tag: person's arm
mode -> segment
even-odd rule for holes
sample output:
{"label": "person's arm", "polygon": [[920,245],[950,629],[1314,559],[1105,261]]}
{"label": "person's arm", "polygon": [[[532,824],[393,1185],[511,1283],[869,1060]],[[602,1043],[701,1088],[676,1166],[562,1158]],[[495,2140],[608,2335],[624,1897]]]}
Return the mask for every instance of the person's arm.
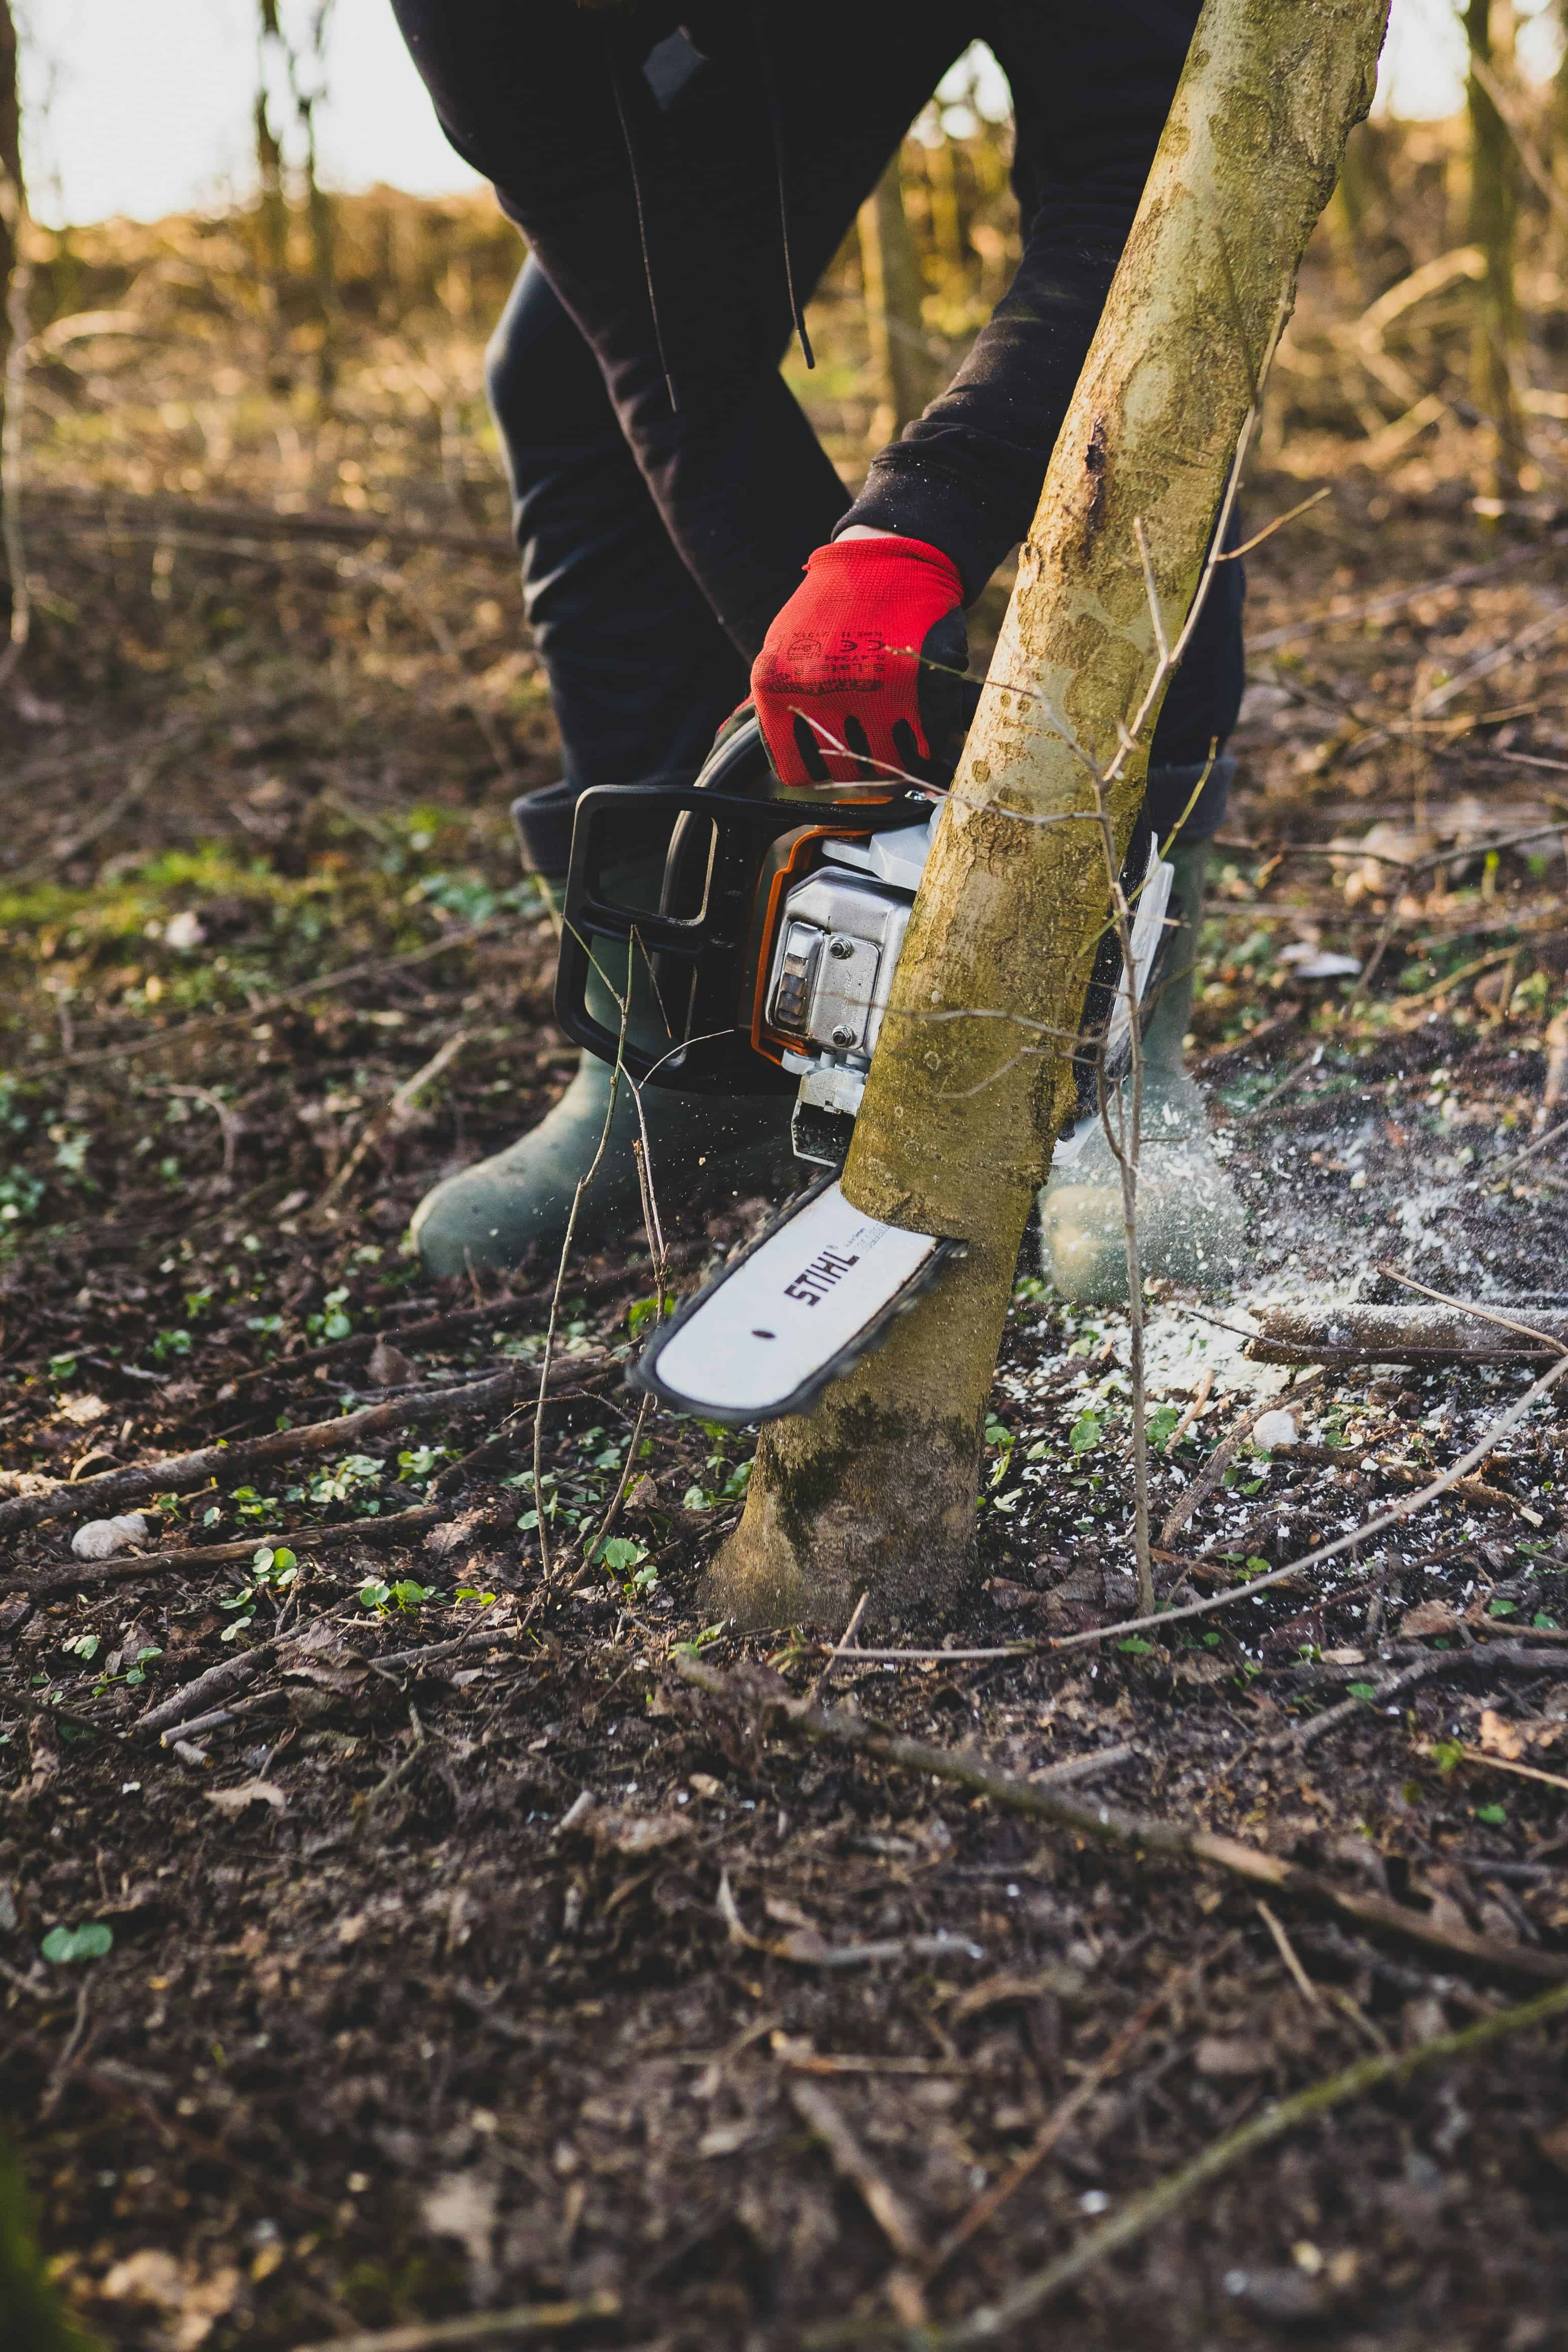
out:
{"label": "person's arm", "polygon": [[867,526],[918,537],[943,548],[959,568],[966,604],[977,595],[996,565],[1027,530],[1057,438],[1139,203],[1163,117],[1124,128],[1075,182],[1049,185],[1031,219],[1016,276],[949,387],[873,461],[864,488],[838,530]]}
{"label": "person's arm", "polygon": [[[814,557],[805,583],[777,617],[752,677],[770,754],[785,782],[823,780],[805,755],[802,730],[809,727],[833,782],[850,781],[868,771],[832,749],[863,733],[882,772],[926,767],[920,700],[963,656],[962,613],[1032,520],[1054,446],[1142,195],[1182,63],[1182,19],[1197,17],[1197,0],[1146,0],[1173,19],[1162,37],[1143,23],[1144,0],[1109,0],[1089,26],[1081,16],[1023,32],[1021,56],[1009,58],[1018,117],[1017,181],[1026,220],[1025,249],[1014,282],[948,388],[874,460],[863,490],[834,531],[834,546],[882,536],[882,551],[859,552],[838,576]],[[911,628],[911,583],[924,592],[922,627],[940,619],[941,641]],[[946,581],[946,608],[931,602],[935,578]]]}

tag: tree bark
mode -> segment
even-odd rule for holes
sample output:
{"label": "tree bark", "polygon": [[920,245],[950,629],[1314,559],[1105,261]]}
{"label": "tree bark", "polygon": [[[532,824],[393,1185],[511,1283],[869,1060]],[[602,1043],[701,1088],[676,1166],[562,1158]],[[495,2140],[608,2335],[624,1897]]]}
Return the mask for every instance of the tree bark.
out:
{"label": "tree bark", "polygon": [[[1487,271],[1475,289],[1471,341],[1471,382],[1474,399],[1493,424],[1493,447],[1488,492],[1505,498],[1516,490],[1523,447],[1511,367],[1521,336],[1515,275],[1515,236],[1518,199],[1515,157],[1509,130],[1482,79],[1473,71],[1466,87],[1470,141],[1469,237],[1486,257]],[[1506,71],[1508,63],[1493,21],[1492,0],[1466,0],[1464,18],[1470,54],[1486,72]]]}
{"label": "tree bark", "polygon": [[969,1555],[987,1402],[1027,1210],[1072,1097],[1062,1037],[1075,1034],[1110,892],[1096,821],[1096,777],[1114,773],[1106,793],[1119,842],[1126,844],[1142,794],[1153,706],[1119,769],[1120,734],[1150,692],[1160,657],[1134,525],[1144,526],[1164,636],[1173,643],[1192,601],[1259,374],[1291,299],[1301,251],[1335,183],[1348,131],[1370,105],[1386,0],[1207,0],[1136,219],[1054,454],[983,700],[933,847],[893,986],[844,1180],[855,1205],[900,1226],[965,1238],[969,1252],[901,1321],[889,1344],[830,1389],[813,1413],[764,1430],[742,1519],[710,1572],[710,1603],[751,1624],[841,1618],[864,1589],[880,1618],[953,1595]]}
{"label": "tree bark", "polygon": [[[10,600],[7,641],[0,656],[0,684],[13,673],[26,646],[29,614],[24,548],[16,488],[19,468],[20,393],[26,335],[26,263],[21,241],[27,211],[21,157],[17,33],[9,0],[0,0],[0,540],[5,551]],[[5,428],[8,410],[12,413],[10,433]]]}
{"label": "tree bark", "polygon": [[921,310],[923,285],[920,260],[905,211],[901,183],[901,157],[896,153],[859,212],[858,222],[871,373],[878,402],[868,437],[879,448],[897,436],[907,423],[921,413],[934,388],[933,371],[925,343]]}

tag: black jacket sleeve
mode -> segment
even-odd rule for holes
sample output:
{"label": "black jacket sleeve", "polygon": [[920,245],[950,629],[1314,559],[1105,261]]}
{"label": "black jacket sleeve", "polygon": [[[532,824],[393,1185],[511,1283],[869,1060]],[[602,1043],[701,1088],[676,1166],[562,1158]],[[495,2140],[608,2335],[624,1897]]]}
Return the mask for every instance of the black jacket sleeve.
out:
{"label": "black jacket sleeve", "polygon": [[1018,129],[1015,177],[1024,215],[1024,249],[1015,280],[947,390],[874,461],[862,493],[838,528],[858,522],[927,540],[952,558],[971,601],[1009,548],[1026,535],[1052,452],[1141,197],[1185,53],[1178,27],[1196,21],[1196,0],[1158,0],[1177,29],[1162,34],[1143,22],[1144,0],[1111,0],[1087,28],[1055,15],[1046,39],[1036,10],[1021,5],[996,47],[1012,82]]}

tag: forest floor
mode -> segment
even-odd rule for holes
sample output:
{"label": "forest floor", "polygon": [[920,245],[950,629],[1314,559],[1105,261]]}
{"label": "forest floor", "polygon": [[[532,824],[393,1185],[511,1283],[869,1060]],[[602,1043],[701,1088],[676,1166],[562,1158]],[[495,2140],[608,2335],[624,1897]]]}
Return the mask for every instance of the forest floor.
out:
{"label": "forest floor", "polygon": [[[1256,1263],[1227,1301],[1163,1295],[1152,1308],[1156,1527],[1274,1391],[1295,1440],[1235,1455],[1160,1549],[1161,1591],[1237,1597],[1166,1635],[1118,1636],[1133,1606],[1124,1318],[1068,1308],[1025,1258],[998,1382],[972,1584],[950,1619],[883,1630],[919,1658],[837,1662],[828,1691],[904,1733],[1109,1807],[1227,1833],[1403,1906],[1406,1935],[1005,1812],[973,1791],[758,1726],[757,1690],[811,1691],[839,1624],[737,1639],[701,1610],[702,1566],[739,1508],[752,1439],[657,1415],[643,1432],[616,1540],[589,1563],[632,1436],[620,1371],[654,1284],[641,1236],[570,1266],[542,1445],[554,1576],[543,1589],[530,1463],[552,1268],[438,1291],[403,1244],[422,1191],[537,1118],[571,1066],[548,1013],[552,935],[508,846],[507,799],[552,775],[549,723],[477,419],[478,341],[359,351],[321,415],[196,336],[74,346],[42,373],[26,523],[38,584],[22,730],[0,777],[5,1059],[0,1150],[0,2084],[61,2280],[84,2325],[136,2352],[288,2352],[368,2327],[536,2303],[577,2306],[529,2341],[783,2348],[826,2322],[967,2315],[1242,2120],[1352,2061],[1485,2017],[1568,1961],[1568,1410],[1545,1400],[1488,1449],[1468,1484],[1329,1566],[1254,1596],[1247,1580],[1362,1524],[1478,1443],[1540,1366],[1268,1372],[1235,1336],[1263,1295],[1397,1300],[1384,1263],[1467,1298],[1544,1303],[1563,1282],[1568,1194],[1544,1097],[1568,967],[1563,892],[1568,508],[1547,497],[1478,519],[1458,423],[1373,471],[1310,415],[1267,438],[1247,494],[1254,524],[1334,485],[1250,561],[1251,684],[1195,1025],[1214,1118],[1251,1215]],[[1525,2352],[1566,2340],[1568,2120],[1560,2026],[1392,2085],[1288,2137],[1085,2277],[1043,2322],[1070,2347],[1327,2342],[1378,2352]],[[70,1535],[121,1505],[93,1479],[222,1443],[230,1457],[148,1480],[137,1550],[82,1559]],[[765,1213],[762,1202],[664,1202],[681,1291]],[[680,1673],[693,1655],[765,1676],[720,1703]],[[177,1695],[227,1659],[226,1692]]]}

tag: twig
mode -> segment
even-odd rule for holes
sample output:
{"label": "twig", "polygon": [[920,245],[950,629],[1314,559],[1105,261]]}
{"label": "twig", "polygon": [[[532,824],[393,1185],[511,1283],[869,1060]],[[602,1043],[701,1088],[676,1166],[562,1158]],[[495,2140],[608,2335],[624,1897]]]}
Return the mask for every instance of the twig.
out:
{"label": "twig", "polygon": [[[377,1433],[433,1422],[458,1410],[489,1407],[512,1396],[527,1377],[527,1368],[519,1366],[480,1381],[407,1395],[334,1419],[268,1433],[237,1445],[216,1444],[61,1485],[43,1494],[12,1496],[0,1503],[0,1538],[39,1522],[66,1517],[89,1517],[100,1510],[163,1492],[183,1492],[229,1477],[232,1474],[301,1454],[335,1451]],[[576,1373],[605,1369],[602,1358],[589,1364],[580,1358],[572,1360]]]}
{"label": "twig", "polygon": [[30,1081],[59,1072],[120,1059],[151,1049],[176,1045],[199,1033],[206,1034],[240,1024],[266,1021],[278,1009],[296,1002],[330,992],[362,979],[382,982],[390,972],[410,967],[453,950],[464,948],[504,929],[514,932],[517,918],[495,916],[452,932],[420,948],[390,958],[372,957],[299,983],[243,1006],[218,1013],[196,1014],[178,1024],[101,1046],[71,1051],[16,1073]]}
{"label": "twig", "polygon": [[89,2011],[90,1979],[83,1978],[78,1991],[73,2024],[39,2102],[38,2114],[42,2120],[51,2116],[68,2084],[73,2063],[86,2032]]}
{"label": "twig", "polygon": [[1323,2005],[1321,1996],[1307,1973],[1281,1922],[1266,1901],[1259,1897],[1257,1907],[1267,1926],[1288,1971],[1309,2006],[1321,2010]]}
{"label": "twig", "polygon": [[77,834],[16,871],[12,880],[18,886],[41,880],[104,834],[142,799],[150,785],[175,756],[174,747],[167,746],[152,753],[136,767],[121,790],[100,807]]}
{"label": "twig", "polygon": [[1002,1774],[975,1754],[942,1748],[901,1737],[845,1706],[826,1713],[724,1676],[695,1656],[676,1652],[670,1661],[682,1677],[721,1702],[759,1711],[768,1731],[869,1757],[879,1763],[952,1783],[1006,1809],[1048,1822],[1095,1843],[1135,1852],[1142,1849],[1185,1863],[1212,1865],[1242,1883],[1294,1897],[1356,1922],[1498,1972],[1555,1981],[1568,1976],[1568,1956],[1478,1936],[1462,1927],[1447,1927],[1428,1916],[1384,1896],[1346,1888],[1303,1866],[1230,1837],[1114,1810],[1103,1802],[1085,1803],[1047,1786]]}
{"label": "twig", "polygon": [[1559,1653],[1521,1643],[1477,1644],[1470,1649],[1424,1654],[1394,1675],[1378,1680],[1372,1702],[1350,1698],[1309,1719],[1286,1738],[1302,1754],[1324,1736],[1355,1717],[1364,1719],[1369,1706],[1380,1705],[1422,1682],[1442,1675],[1479,1666],[1492,1673],[1507,1668],[1531,1673],[1563,1673],[1566,1662]]}
{"label": "twig", "polygon": [[1212,1491],[1217,1486],[1256,1423],[1272,1404],[1265,1402],[1244,1413],[1216,1446],[1166,1518],[1160,1531],[1160,1548],[1168,1551],[1176,1536]]}
{"label": "twig", "polygon": [[508,2338],[544,2335],[620,2315],[621,2298],[613,2291],[600,2290],[576,2300],[527,2305],[444,2319],[410,2322],[386,2330],[359,2332],[294,2348],[294,2352],[443,2352],[443,2347],[477,2346]]}
{"label": "twig", "polygon": [[547,1386],[568,1262],[582,1199],[594,1180],[609,1143],[621,1081],[632,1084],[622,1062],[629,1018],[634,947],[628,942],[626,993],[621,996],[600,971],[620,1009],[620,1029],[603,1127],[593,1159],[575,1187],[562,1244],[541,1360],[539,1386],[532,1427],[531,1469],[536,1528],[539,1541],[542,1590],[549,1591],[552,1570],[542,1486],[542,1437]]}
{"label": "twig", "polygon": [[0,1593],[26,1592],[40,1600],[61,1589],[73,1591],[90,1583],[139,1580],[153,1574],[188,1571],[249,1561],[261,1545],[290,1549],[298,1554],[353,1542],[395,1541],[440,1522],[446,1511],[442,1505],[426,1505],[373,1518],[353,1520],[276,1534],[255,1533],[221,1543],[147,1554],[123,1553],[100,1561],[79,1561],[52,1576],[22,1574],[0,1578]]}
{"label": "twig", "polygon": [[389,545],[490,556],[515,563],[517,550],[510,534],[482,532],[396,520],[377,513],[351,513],[347,509],[283,513],[254,504],[213,504],[165,495],[136,493],[119,488],[102,493],[79,491],[54,485],[32,484],[24,492],[30,504],[53,509],[50,525],[57,530],[75,520],[112,530],[121,519],[116,509],[144,512],[155,521],[292,539],[351,542],[384,541]]}
{"label": "twig", "polygon": [[1285,2134],[1385,2084],[1404,2083],[1423,2069],[1446,2060],[1465,2060],[1511,2036],[1532,2030],[1568,2011],[1568,1985],[1511,2008],[1491,2013],[1456,2032],[1432,2037],[1408,2051],[1368,2057],[1261,2111],[1124,2204],[1121,2211],[1082,2236],[1073,2247],[954,2326],[908,2326],[878,2320],[837,2322],[809,2331],[803,2340],[812,2352],[828,2352],[830,2347],[879,2341],[904,2345],[911,2352],[969,2352],[969,2347],[992,2343],[1043,2309],[1067,2287],[1143,2236],[1199,2190]]}
{"label": "twig", "polygon": [[1538,1768],[1468,1745],[1462,1745],[1461,1752],[1465,1761],[1504,1771],[1561,1790],[1568,1790],[1568,1777],[1545,1771]]}
{"label": "twig", "polygon": [[908,2263],[918,2260],[922,2241],[916,2219],[868,2156],[828,2094],[814,2082],[793,2074],[786,2083],[786,2094],[797,2115],[826,2150],[837,2171],[855,2188],[896,2254]]}
{"label": "twig", "polygon": [[816,1704],[837,1665],[849,1649],[856,1631],[869,1602],[870,1595],[868,1589],[859,1596],[843,1633],[826,1658],[807,1696],[808,1704]]}
{"label": "twig", "polygon": [[12,258],[6,305],[8,341],[0,425],[0,533],[7,565],[11,605],[7,642],[0,656],[0,688],[8,686],[19,668],[30,637],[31,603],[21,510],[24,463],[24,409],[30,325],[26,310],[31,289],[31,268],[26,257],[27,201],[20,180],[5,172],[0,198]]}
{"label": "twig", "polygon": [[1559,1338],[1537,1327],[1516,1321],[1473,1302],[1461,1300],[1430,1286],[1389,1265],[1379,1264],[1376,1270],[1383,1276],[1446,1306],[1521,1336],[1537,1339],[1557,1355],[1568,1355],[1568,1346]]}
{"label": "twig", "polygon": [[1495,1421],[1465,1457],[1419,1491],[1348,1533],[1321,1546],[1300,1559],[1251,1579],[1245,1584],[1180,1607],[1057,1639],[1053,1650],[1065,1651],[1155,1627],[1160,1628],[1224,1607],[1289,1580],[1396,1525],[1452,1488],[1493,1451],[1500,1437],[1517,1423],[1568,1370],[1568,1355],[1563,1355]]}
{"label": "twig", "polygon": [[1115,2035],[1101,2056],[1052,2111],[1032,2142],[1007,2171],[987,2189],[939,2242],[922,2271],[922,2283],[928,2285],[1034,2173],[1096,2094],[1120,2069],[1182,1979],[1194,1971],[1178,1967],[1140,2007]]}
{"label": "twig", "polygon": [[310,1213],[313,1218],[322,1214],[346,1187],[371,1150],[378,1146],[389,1128],[395,1127],[406,1113],[416,1095],[444,1071],[468,1043],[468,1033],[461,1027],[449,1035],[423,1066],[394,1090],[384,1108],[368,1119],[350,1155],[328,1183]]}

